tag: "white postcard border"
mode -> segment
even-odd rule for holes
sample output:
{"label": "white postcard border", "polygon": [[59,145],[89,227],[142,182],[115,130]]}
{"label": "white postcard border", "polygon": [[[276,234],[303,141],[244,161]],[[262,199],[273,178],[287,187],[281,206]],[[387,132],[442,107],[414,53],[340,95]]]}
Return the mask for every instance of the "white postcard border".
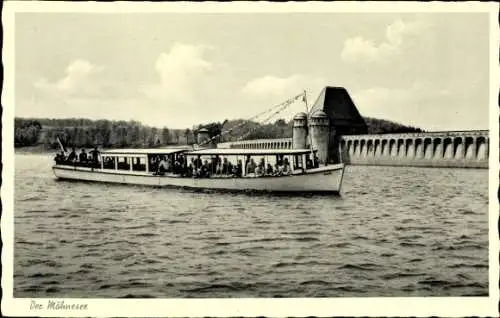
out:
{"label": "white postcard border", "polygon": [[[374,2],[363,3],[353,2],[268,3],[264,2],[204,3],[181,2],[173,3],[142,3],[120,2],[109,3],[31,2],[8,1],[4,3],[2,19],[4,30],[3,62],[4,66],[2,136],[2,161],[3,165],[1,194],[3,211],[1,225],[3,246],[2,253],[2,282],[3,296],[1,307],[3,314],[9,316],[41,316],[54,317],[71,316],[75,317],[86,316],[140,317],[147,316],[191,317],[212,316],[222,317],[235,316],[270,316],[274,317],[299,316],[498,316],[499,253],[498,230],[499,207],[497,198],[499,171],[499,123],[498,94],[500,74],[498,64],[499,33],[498,26],[498,10],[495,3],[466,2],[462,3]],[[409,297],[335,298],[295,298],[273,299],[262,298],[248,299],[99,299],[35,299],[13,298],[13,235],[14,231],[13,208],[14,170],[13,126],[14,110],[14,67],[15,63],[14,40],[14,21],[16,12],[81,12],[124,13],[167,12],[189,13],[198,12],[225,12],[229,13],[244,12],[329,12],[490,12],[490,97],[489,220],[489,297]],[[33,302],[45,304],[49,301],[62,301],[66,304],[87,304],[87,310],[29,310]]]}

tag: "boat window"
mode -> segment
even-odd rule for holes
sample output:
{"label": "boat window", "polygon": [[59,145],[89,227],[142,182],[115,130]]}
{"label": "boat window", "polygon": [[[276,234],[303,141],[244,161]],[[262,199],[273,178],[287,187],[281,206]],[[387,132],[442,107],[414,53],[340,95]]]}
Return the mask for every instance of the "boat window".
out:
{"label": "boat window", "polygon": [[293,163],[294,161],[294,170],[296,169],[300,169],[304,167],[303,162],[302,155],[295,155],[294,158]]}
{"label": "boat window", "polygon": [[149,167],[149,171],[152,172],[150,171],[156,172],[158,169],[159,164],[161,160],[160,156],[155,154],[150,154],[148,155]]}
{"label": "boat window", "polygon": [[130,170],[130,159],[126,157],[118,157],[118,170]]}
{"label": "boat window", "polygon": [[115,170],[115,162],[116,158],[114,157],[107,156],[103,156],[102,158],[103,162],[103,169]]}
{"label": "boat window", "polygon": [[311,158],[311,155],[310,154],[306,154],[306,160],[305,158],[306,162],[306,169],[310,169],[314,168],[313,166],[313,162]]}
{"label": "boat window", "polygon": [[144,158],[140,158],[139,157],[135,158],[132,158],[132,167],[133,171],[146,171],[146,163]]}

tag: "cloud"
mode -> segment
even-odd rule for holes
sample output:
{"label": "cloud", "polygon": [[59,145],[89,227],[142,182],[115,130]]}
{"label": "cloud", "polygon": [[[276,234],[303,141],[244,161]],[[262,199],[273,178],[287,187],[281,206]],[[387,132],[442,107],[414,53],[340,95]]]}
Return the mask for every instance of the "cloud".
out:
{"label": "cloud", "polygon": [[364,62],[380,62],[389,61],[394,57],[403,53],[407,47],[414,46],[427,31],[428,25],[418,21],[410,22],[404,22],[400,19],[398,19],[386,27],[384,40],[379,45],[373,41],[360,36],[347,39],[344,44],[341,54],[342,60],[349,63]]}
{"label": "cloud", "polygon": [[352,93],[353,100],[363,116],[373,117],[387,119],[410,124],[419,119],[415,114],[423,114],[422,110],[435,101],[437,95],[439,95],[439,90],[434,89],[428,82],[417,82],[409,87],[401,88],[374,87],[367,89],[359,90]]}
{"label": "cloud", "polygon": [[174,101],[180,103],[194,103],[193,92],[197,90],[197,86],[202,85],[206,75],[210,74],[213,68],[213,64],[204,58],[204,54],[210,47],[199,45],[192,45],[180,43],[175,43],[168,53],[161,53],[156,62],[155,69],[160,78],[160,82],[156,84],[146,85],[141,90],[147,97],[156,100],[165,100]]}
{"label": "cloud", "polygon": [[[306,90],[310,106],[323,87],[329,84],[322,78],[296,74],[286,77],[280,77],[268,75],[250,80],[241,88],[242,98],[247,104],[255,106],[243,111],[249,116],[266,110],[273,106],[285,101],[289,98],[299,94]],[[283,118],[287,120],[291,119],[296,113],[305,111],[305,107],[304,103],[297,101],[275,116],[278,118]]]}
{"label": "cloud", "polygon": [[315,78],[303,75],[294,75],[287,77],[280,77],[268,75],[262,77],[256,78],[249,81],[242,87],[241,91],[246,97],[255,98],[287,98],[299,94],[304,90],[318,92],[324,86],[326,86],[326,82],[321,78]]}
{"label": "cloud", "polygon": [[66,76],[59,80],[54,82],[51,82],[44,78],[40,79],[34,84],[35,88],[44,93],[52,95],[81,96],[93,97],[91,96],[101,95],[98,77],[102,71],[103,67],[95,65],[88,61],[82,59],[78,59],[71,62],[67,67],[65,71],[66,72]]}
{"label": "cloud", "polygon": [[[471,86],[466,82],[446,86],[436,85],[429,81],[419,81],[411,86],[394,88],[382,87],[374,87],[350,92],[354,102],[360,112],[364,116],[390,120],[430,130],[438,130],[443,129],[443,123],[446,123],[447,129],[460,130],[466,127],[473,129],[483,129],[488,127],[487,117],[488,105],[488,95],[479,100],[475,97],[480,90],[480,86]],[[477,104],[476,110],[471,111],[470,105]]]}
{"label": "cloud", "polygon": [[291,93],[292,90],[297,90],[300,85],[302,79],[299,75],[294,75],[289,77],[283,78],[272,76],[266,76],[259,78],[254,79],[248,82],[242,89],[243,93],[249,95],[258,96],[281,95],[284,93],[289,92]]}

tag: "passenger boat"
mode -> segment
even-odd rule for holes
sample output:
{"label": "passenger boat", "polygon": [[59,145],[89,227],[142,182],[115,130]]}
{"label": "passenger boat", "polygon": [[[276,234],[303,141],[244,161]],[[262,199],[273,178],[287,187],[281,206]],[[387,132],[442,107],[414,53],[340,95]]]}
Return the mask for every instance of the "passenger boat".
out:
{"label": "passenger boat", "polygon": [[[117,149],[100,152],[100,160],[95,156],[93,163],[68,162],[60,157],[53,169],[55,176],[59,179],[155,186],[164,187],[180,187],[194,189],[304,193],[340,193],[344,171],[344,163],[326,164],[330,133],[327,119],[324,113],[307,114],[308,109],[305,91],[250,119],[263,115],[273,114],[265,119],[268,120],[296,101],[302,99],[306,105],[306,113],[301,113],[294,117],[294,149],[252,149],[218,148],[213,141],[244,124],[232,128],[215,136],[210,136],[208,130],[202,128],[197,132],[198,142],[196,146],[176,148],[134,149]],[[173,168],[159,169],[158,162],[159,158],[164,158],[160,166],[164,167],[163,163],[176,163]],[[66,158],[66,149],[58,139],[63,153],[62,158]],[[309,115],[311,123],[309,134],[306,123]],[[311,142],[307,148],[307,135]],[[258,168],[254,161],[260,162]]]}
{"label": "passenger boat", "polygon": [[[311,154],[311,149],[232,149],[214,148],[200,149],[178,148],[160,149],[119,149],[102,151],[100,155],[101,159],[98,163],[83,164],[63,162],[56,163],[53,167],[53,172],[58,179],[154,186],[163,187],[177,187],[195,189],[264,192],[289,193],[340,193],[344,171],[344,163],[314,167],[307,167],[307,163]],[[222,174],[212,173],[207,176],[192,176],[186,172],[187,163],[196,160],[206,161],[213,160],[219,158],[227,158],[231,161],[245,163],[245,167],[240,176],[232,173]],[[255,161],[264,160],[265,165],[284,160],[289,162],[291,168],[288,174],[278,173],[268,174],[247,173],[246,165],[251,159]],[[184,165],[180,171],[159,173],[157,168],[153,167],[154,157],[163,156],[173,160],[180,157],[184,158]]]}

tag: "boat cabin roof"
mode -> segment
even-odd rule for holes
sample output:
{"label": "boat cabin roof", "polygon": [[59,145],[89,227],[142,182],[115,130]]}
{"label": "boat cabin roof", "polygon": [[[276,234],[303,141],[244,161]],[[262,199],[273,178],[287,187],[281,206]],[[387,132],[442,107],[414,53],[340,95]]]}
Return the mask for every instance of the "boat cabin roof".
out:
{"label": "boat cabin roof", "polygon": [[[311,153],[311,149],[247,149],[225,148],[217,148],[213,149],[205,149],[192,151],[185,153],[188,155],[250,155],[261,156],[266,155],[300,155],[304,154]],[[316,152],[316,150],[313,151]]]}
{"label": "boat cabin roof", "polygon": [[103,151],[100,153],[105,156],[110,155],[116,156],[123,155],[131,156],[129,155],[147,155],[151,154],[158,155],[165,155],[184,152],[193,148],[187,147],[180,147],[176,148],[160,148],[138,149],[115,149]]}
{"label": "boat cabin roof", "polygon": [[192,147],[179,147],[175,148],[160,148],[138,149],[116,149],[101,151],[102,156],[135,156],[158,155],[166,155],[184,152],[188,155],[238,155],[245,156],[252,155],[256,156],[273,155],[299,155],[311,153],[311,149],[248,149],[226,148],[212,148],[200,149],[192,151]]}

